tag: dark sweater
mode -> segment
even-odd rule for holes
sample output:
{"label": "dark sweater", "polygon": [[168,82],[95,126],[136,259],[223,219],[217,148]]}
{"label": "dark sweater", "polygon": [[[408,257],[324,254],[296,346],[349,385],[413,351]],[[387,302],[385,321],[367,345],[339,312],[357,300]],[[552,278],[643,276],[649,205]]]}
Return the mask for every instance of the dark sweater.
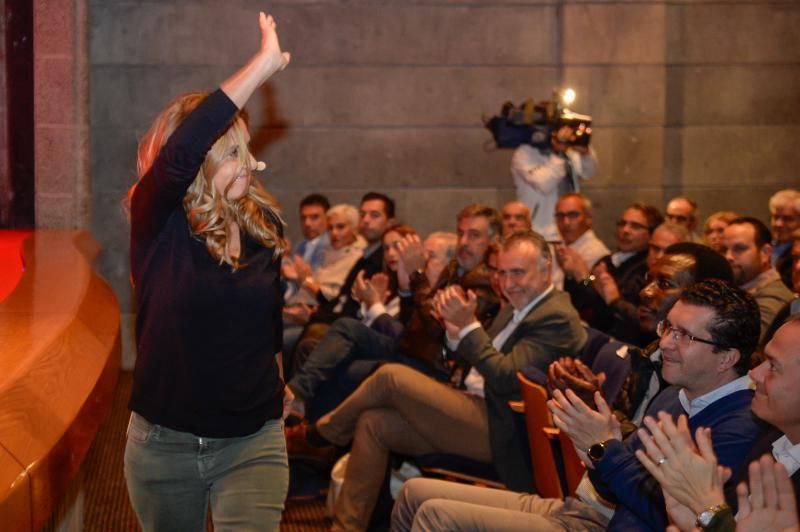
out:
{"label": "dark sweater", "polygon": [[282,295],[279,283],[280,260],[273,260],[273,250],[264,247],[242,232],[241,262],[246,265],[235,273],[229,264],[220,264],[208,252],[204,241],[191,235],[182,201],[210,147],[231,123],[238,109],[222,91],[218,90],[201,103],[174,132],[136,188],[131,204],[131,268],[138,308],[136,323],[137,356],[130,408],[152,423],[204,437],[235,437],[255,433],[267,420],[281,417],[283,387],[274,356],[282,344]]}
{"label": "dark sweater", "polygon": [[[663,495],[657,482],[640,463],[634,454],[635,450],[644,447],[635,431],[624,443],[617,440],[609,443],[602,459],[595,464],[595,470],[589,472],[592,482],[600,495],[608,501],[618,503],[614,516],[608,526],[607,530],[652,530],[663,531],[668,523]],[[757,439],[763,434],[763,428],[752,414],[750,408],[753,392],[749,390],[741,390],[717,400],[689,419],[689,427],[692,434],[701,426],[712,428],[713,448],[717,456],[719,464],[727,466],[736,471]],[[678,387],[671,386],[658,395],[647,410],[647,414],[655,417],[659,411],[667,411],[675,419],[684,412],[678,398]],[[726,490],[734,488],[730,480],[726,485]]]}

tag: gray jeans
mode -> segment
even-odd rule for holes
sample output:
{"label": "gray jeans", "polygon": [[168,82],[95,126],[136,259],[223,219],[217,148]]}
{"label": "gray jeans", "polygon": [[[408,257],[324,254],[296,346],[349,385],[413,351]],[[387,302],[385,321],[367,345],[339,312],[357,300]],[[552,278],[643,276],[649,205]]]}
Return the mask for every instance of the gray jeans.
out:
{"label": "gray jeans", "polygon": [[203,438],[150,423],[136,413],[132,413],[128,428],[124,470],[131,503],[144,532],[157,531],[205,531],[209,501],[215,530],[260,530],[277,531],[288,487],[288,468],[283,424],[280,419],[270,420],[257,432],[248,436],[232,438]]}

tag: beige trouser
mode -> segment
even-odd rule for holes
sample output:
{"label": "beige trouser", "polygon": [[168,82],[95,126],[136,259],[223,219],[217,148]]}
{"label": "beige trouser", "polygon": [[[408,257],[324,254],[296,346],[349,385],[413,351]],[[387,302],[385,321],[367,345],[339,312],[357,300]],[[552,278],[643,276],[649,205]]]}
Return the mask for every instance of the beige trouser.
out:
{"label": "beige trouser", "polygon": [[394,508],[392,516],[392,532],[448,531],[452,530],[521,532],[540,531],[604,531],[609,520],[590,507],[574,498],[560,499],[547,499],[534,495],[462,484],[432,479],[414,478],[404,484]]}
{"label": "beige trouser", "polygon": [[349,459],[341,492],[335,505],[333,530],[366,530],[387,468],[390,452],[416,456],[436,452],[451,453],[486,462],[491,462],[486,406],[483,398],[469,395],[434,380],[406,366],[398,364],[385,364],[362,383],[356,391],[335,409],[318,420],[317,428],[321,435],[337,445],[345,445],[352,440],[351,455]]}

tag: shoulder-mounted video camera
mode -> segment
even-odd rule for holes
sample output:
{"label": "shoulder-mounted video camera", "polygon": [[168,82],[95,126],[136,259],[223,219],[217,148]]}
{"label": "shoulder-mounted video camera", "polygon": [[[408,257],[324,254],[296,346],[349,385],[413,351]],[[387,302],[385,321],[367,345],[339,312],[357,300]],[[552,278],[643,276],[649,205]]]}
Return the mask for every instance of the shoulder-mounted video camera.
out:
{"label": "shoulder-mounted video camera", "polygon": [[[566,108],[558,93],[554,93],[553,100],[535,103],[531,98],[518,106],[510,102],[503,104],[500,114],[484,120],[484,125],[492,134],[497,148],[515,148],[522,144],[528,144],[540,149],[549,149],[559,130],[566,125],[573,129],[572,137],[561,143],[571,146],[579,146],[588,147],[592,131],[592,116],[576,113]],[[566,90],[562,98],[569,103],[574,100],[574,91]]]}

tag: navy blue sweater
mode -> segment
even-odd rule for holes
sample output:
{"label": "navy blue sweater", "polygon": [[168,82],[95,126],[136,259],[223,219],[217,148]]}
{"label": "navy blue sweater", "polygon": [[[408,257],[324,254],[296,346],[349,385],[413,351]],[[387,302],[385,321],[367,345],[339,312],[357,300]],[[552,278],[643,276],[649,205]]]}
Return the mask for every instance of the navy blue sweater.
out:
{"label": "navy blue sweater", "polygon": [[131,202],[131,268],[138,308],[136,323],[137,356],[130,408],[152,423],[206,437],[235,437],[254,433],[268,420],[281,416],[283,387],[274,356],[282,344],[282,294],[279,284],[280,260],[274,260],[272,249],[265,248],[243,233],[240,261],[247,266],[234,272],[229,264],[220,264],[208,252],[204,241],[191,235],[182,201],[210,147],[231,123],[238,109],[222,91],[218,90],[203,101],[176,130],[159,153],[151,168],[138,184]]}
{"label": "navy blue sweater", "polygon": [[[601,496],[607,500],[618,504],[607,530],[646,530],[663,531],[668,523],[663,495],[657,482],[641,464],[634,454],[635,450],[644,448],[635,431],[624,442],[614,441],[609,443],[602,459],[595,464],[595,470],[589,472],[593,485]],[[753,444],[763,434],[763,427],[752,414],[750,408],[753,392],[749,390],[742,390],[717,400],[688,420],[692,435],[699,426],[711,427],[713,446],[719,464],[727,466],[736,471],[745,458]],[[670,386],[658,395],[647,408],[647,415],[655,417],[659,411],[667,411],[675,419],[684,412],[678,398],[679,387]],[[726,490],[736,485],[729,481]]]}

